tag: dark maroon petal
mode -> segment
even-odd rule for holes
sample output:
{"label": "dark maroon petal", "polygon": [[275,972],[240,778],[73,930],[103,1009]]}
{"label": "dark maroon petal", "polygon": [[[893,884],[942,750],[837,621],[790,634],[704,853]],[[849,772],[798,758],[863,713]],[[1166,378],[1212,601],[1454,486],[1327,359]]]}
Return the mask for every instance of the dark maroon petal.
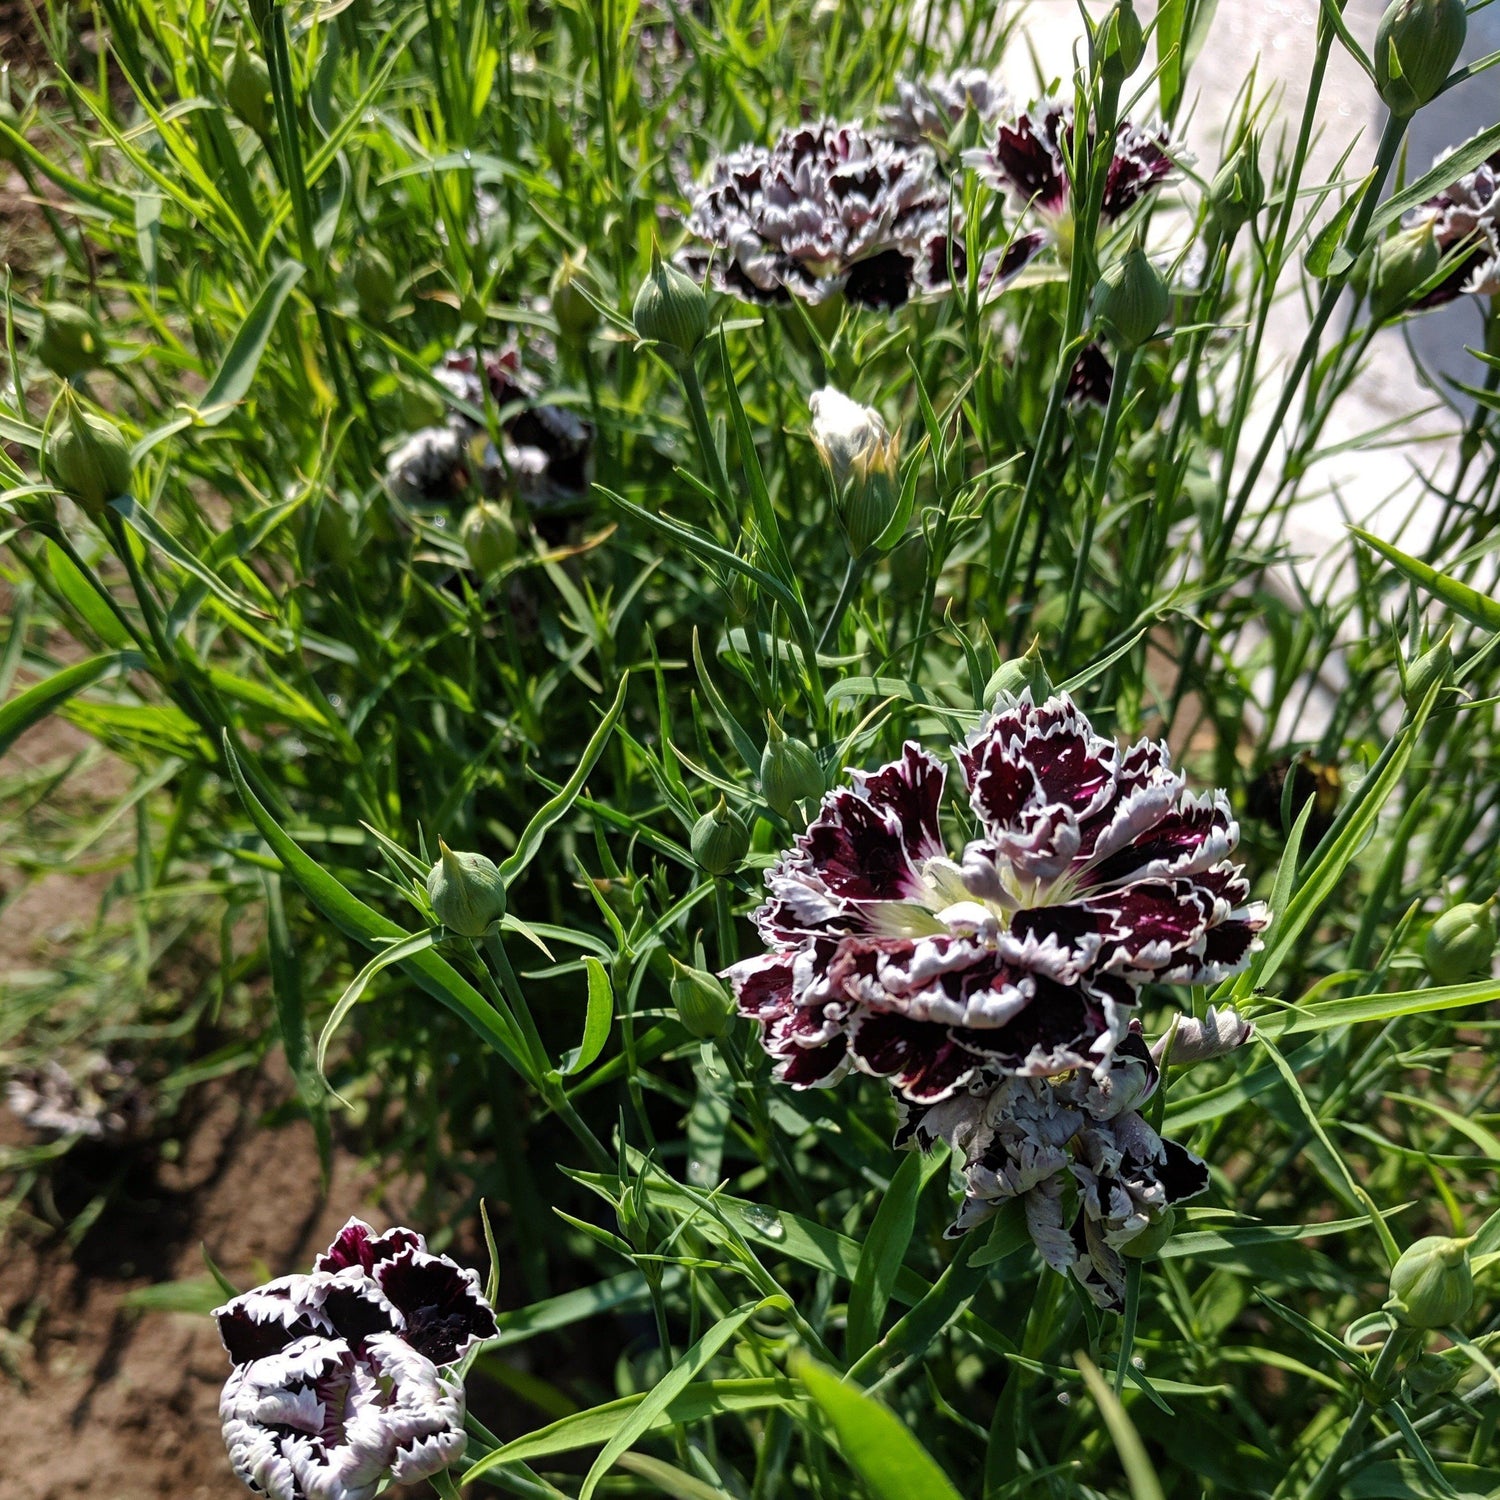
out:
{"label": "dark maroon petal", "polygon": [[[1205,936],[1201,958],[1201,968],[1216,975],[1231,973],[1241,969],[1254,951],[1258,933],[1264,928],[1265,923],[1233,918],[1210,928]],[[1190,979],[1185,982],[1204,982],[1197,979]]]}
{"label": "dark maroon petal", "polygon": [[388,1305],[379,1295],[377,1286],[370,1280],[351,1282],[330,1288],[322,1295],[321,1309],[336,1333],[353,1347],[358,1347],[373,1334],[393,1331],[396,1326]]}
{"label": "dark maroon petal", "polygon": [[793,1004],[793,962],[790,954],[772,953],[740,962],[724,972],[731,981],[739,1011],[744,1016],[764,1022],[776,1019],[786,1014]]}
{"label": "dark maroon petal", "polygon": [[1086,877],[1091,885],[1100,887],[1146,875],[1168,875],[1206,869],[1221,862],[1237,845],[1238,831],[1223,798],[1183,799],[1177,806],[1134,841],[1092,865]]}
{"label": "dark maroon petal", "polygon": [[1208,1169],[1203,1161],[1175,1141],[1163,1139],[1162,1143],[1164,1159],[1154,1165],[1154,1175],[1166,1192],[1168,1204],[1175,1204],[1196,1196],[1207,1190],[1210,1180]]}
{"label": "dark maroon petal", "polygon": [[984,258],[979,279],[981,290],[990,293],[999,292],[1039,255],[1048,243],[1047,235],[1040,230],[1016,234],[1004,248],[990,253]]}
{"label": "dark maroon petal", "polygon": [[853,773],[864,794],[876,808],[894,813],[905,833],[907,854],[915,862],[945,852],[939,817],[946,780],[946,769],[939,760],[913,741],[903,744],[901,757],[871,773]]}
{"label": "dark maroon petal", "polygon": [[951,1039],[945,1026],[914,1021],[889,1012],[863,1014],[851,1030],[850,1050],[857,1066],[874,1076],[888,1078],[904,1097],[919,1102],[934,1102],[949,1096],[976,1072],[981,1059]]}
{"label": "dark maroon petal", "polygon": [[[1106,1020],[1101,1002],[1078,985],[1065,985],[1041,975],[1034,977],[1034,994],[1030,1003],[1003,1026],[992,1029],[968,1028],[955,1034],[968,1046],[1006,1070],[1026,1070],[1033,1056],[1045,1059],[1074,1054],[1082,1059],[1092,1042],[1106,1030]],[[1065,1061],[1043,1071],[1055,1072],[1070,1065]]]}
{"label": "dark maroon petal", "polygon": [[224,1346],[234,1364],[240,1365],[278,1353],[300,1338],[328,1331],[302,1306],[298,1294],[307,1277],[287,1277],[238,1297],[216,1310],[213,1314]]}
{"label": "dark maroon petal", "polygon": [[328,1249],[314,1260],[314,1270],[333,1272],[357,1265],[369,1272],[382,1260],[390,1258],[406,1249],[425,1249],[425,1243],[421,1236],[406,1228],[398,1227],[378,1236],[370,1225],[356,1218],[350,1218]]}
{"label": "dark maroon petal", "polygon": [[1009,184],[1016,198],[1047,212],[1058,212],[1065,206],[1068,195],[1068,182],[1062,153],[1057,144],[1056,118],[1047,116],[1035,124],[1029,115],[1023,113],[1013,125],[1001,123],[990,155],[995,170]]}
{"label": "dark maroon petal", "polygon": [[913,288],[914,265],[912,258],[898,250],[888,250],[854,264],[849,271],[843,287],[845,295],[850,301],[873,308],[887,310],[903,306],[909,299]]}
{"label": "dark maroon petal", "polygon": [[799,841],[820,878],[835,895],[854,900],[899,901],[912,890],[916,882],[906,831],[899,820],[847,788],[829,794],[818,817]]}
{"label": "dark maroon petal", "polygon": [[1100,214],[1107,223],[1117,219],[1142,198],[1162,183],[1173,171],[1173,164],[1163,149],[1165,133],[1143,131],[1124,122],[1117,131],[1116,154],[1108,170]]}
{"label": "dark maroon petal", "polygon": [[845,1037],[841,1034],[826,1043],[814,1047],[788,1046],[772,1054],[778,1058],[777,1078],[793,1088],[807,1088],[825,1085],[840,1075],[847,1061],[847,1045]]}
{"label": "dark maroon petal", "polygon": [[1113,383],[1113,368],[1100,345],[1091,342],[1082,350],[1071,371],[1065,391],[1065,400],[1075,403],[1084,402],[1105,406],[1108,402]]}
{"label": "dark maroon petal", "polygon": [[1035,771],[1009,750],[997,734],[979,741],[960,752],[960,760],[970,792],[971,804],[976,814],[988,829],[1003,831],[1015,825],[1024,807],[1041,795]]}
{"label": "dark maroon petal", "polygon": [[406,1325],[400,1332],[405,1341],[436,1365],[450,1364],[475,1343],[496,1334],[495,1317],[480,1293],[476,1278],[445,1256],[436,1256],[408,1249],[377,1267],[374,1276],[384,1294],[402,1315]]}

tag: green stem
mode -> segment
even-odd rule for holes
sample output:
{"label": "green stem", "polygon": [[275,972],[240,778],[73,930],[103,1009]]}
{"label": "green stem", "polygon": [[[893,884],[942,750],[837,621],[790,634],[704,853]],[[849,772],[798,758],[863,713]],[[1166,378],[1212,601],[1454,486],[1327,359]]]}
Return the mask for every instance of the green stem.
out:
{"label": "green stem", "polygon": [[857,556],[850,556],[838,597],[816,647],[820,652],[828,649],[837,642],[839,628],[845,615],[874,556],[873,549],[868,549]]}

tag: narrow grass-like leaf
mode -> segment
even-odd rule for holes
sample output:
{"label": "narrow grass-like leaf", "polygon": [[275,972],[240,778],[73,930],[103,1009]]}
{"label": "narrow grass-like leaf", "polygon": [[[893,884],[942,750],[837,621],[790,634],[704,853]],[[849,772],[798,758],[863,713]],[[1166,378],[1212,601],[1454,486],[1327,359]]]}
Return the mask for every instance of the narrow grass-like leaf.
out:
{"label": "narrow grass-like leaf", "polygon": [[4,755],[19,736],[38,723],[75,695],[109,674],[145,667],[145,659],[136,652],[119,652],[99,655],[60,670],[0,706],[0,755]]}
{"label": "narrow grass-like leaf", "polygon": [[216,374],[196,406],[201,425],[212,427],[222,422],[249,391],[277,319],[291,292],[307,270],[301,263],[288,261],[277,268],[261,289],[227,350]]}
{"label": "narrow grass-like leaf", "polygon": [[584,963],[587,975],[587,1005],[583,1036],[580,1046],[568,1055],[561,1070],[563,1076],[573,1076],[587,1069],[599,1056],[608,1040],[614,1012],[613,994],[608,973],[601,961],[594,956],[585,956]]}

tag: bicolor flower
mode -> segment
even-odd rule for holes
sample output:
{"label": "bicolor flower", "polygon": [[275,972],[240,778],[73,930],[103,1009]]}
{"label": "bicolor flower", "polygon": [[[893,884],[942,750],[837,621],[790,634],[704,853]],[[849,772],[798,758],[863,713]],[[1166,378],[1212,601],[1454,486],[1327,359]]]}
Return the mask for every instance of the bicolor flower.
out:
{"label": "bicolor flower", "polygon": [[996,73],[978,67],[939,72],[924,79],[902,78],[896,82],[897,102],[881,111],[881,133],[892,139],[911,144],[926,142],[945,144],[955,127],[971,112],[981,125],[989,126],[1010,108],[1010,96]]}
{"label": "bicolor flower", "polygon": [[244,1294],[214,1311],[220,1334],[234,1367],[221,1394],[220,1413],[232,1467],[249,1489],[277,1500],[368,1500],[387,1479],[402,1483],[428,1477],[456,1461],[463,1454],[465,1405],[462,1381],[448,1367],[497,1328],[475,1272],[428,1251],[422,1235],[400,1227],[380,1236],[358,1219],[351,1219],[309,1273],[285,1276]]}
{"label": "bicolor flower", "polygon": [[1472,171],[1457,178],[1449,187],[1409,212],[1403,218],[1403,227],[1432,226],[1441,255],[1451,259],[1453,269],[1415,305],[1424,309],[1448,303],[1465,294],[1500,296],[1500,152],[1496,152]]}
{"label": "bicolor flower", "polygon": [[914,296],[948,289],[950,256],[957,276],[964,275],[962,224],[930,150],[872,136],[861,125],[823,121],[786,130],[771,147],[745,146],[715,161],[695,193],[687,227],[693,241],[677,253],[680,264],[700,280],[710,274],[719,289],[753,302],[778,302],[794,295],[814,304],[842,292],[849,300],[876,308],[896,308]]}
{"label": "bicolor flower", "polygon": [[953,859],[940,826],[947,772],[938,757],[911,741],[900,758],[828,794],[809,828],[766,874],[769,897],[754,918],[768,951],[728,969],[741,1013],[759,1022],[779,1079],[797,1088],[832,1084],[851,1067],[889,1081],[909,1101],[931,1103],[950,1097],[987,1070],[1026,1078],[1103,1067],[1127,1033],[1140,986],[1148,982],[1209,983],[1240,969],[1255,949],[1268,918],[1231,855],[1239,835],[1223,792],[1193,796],[1162,744],[1143,741],[1126,750],[1100,736],[1064,693],[1039,704],[1006,695],[956,754],[977,833]]}

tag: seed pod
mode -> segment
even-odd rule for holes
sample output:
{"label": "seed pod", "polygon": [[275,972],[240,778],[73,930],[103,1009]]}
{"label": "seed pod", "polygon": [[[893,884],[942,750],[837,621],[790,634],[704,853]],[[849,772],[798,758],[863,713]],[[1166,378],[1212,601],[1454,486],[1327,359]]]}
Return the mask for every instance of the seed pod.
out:
{"label": "seed pod", "polygon": [[708,326],[708,302],[702,287],[678,268],[662,261],[658,252],[653,248],[651,271],[639,289],[633,306],[633,322],[638,338],[652,342],[669,362],[680,364],[688,360],[704,339]]}
{"label": "seed pod", "polygon": [[744,823],[722,796],[716,807],[698,819],[691,833],[690,845],[693,856],[705,871],[716,876],[728,875],[738,868],[749,848],[749,832]]}
{"label": "seed pod", "polygon": [[1118,1246],[1122,1255],[1136,1259],[1146,1259],[1156,1257],[1175,1231],[1176,1219],[1176,1210],[1169,1206],[1159,1215],[1153,1218],[1146,1228],[1134,1237]]}
{"label": "seed pod", "polygon": [[1211,213],[1223,231],[1230,232],[1237,230],[1256,216],[1265,203],[1265,183],[1258,161],[1258,140],[1247,135],[1221,167],[1209,186],[1207,198]]}
{"label": "seed pod", "polygon": [[41,328],[34,346],[36,356],[46,368],[66,381],[102,365],[105,346],[102,329],[92,313],[77,305],[56,303],[44,306]]}
{"label": "seed pod", "polygon": [[241,36],[225,67],[222,80],[225,101],[232,113],[258,135],[264,137],[272,128],[274,117],[269,70],[264,60],[247,49]]}
{"label": "seed pod", "polygon": [[425,884],[434,913],[445,927],[465,937],[478,938],[506,912],[506,889],[497,865],[479,853],[453,851],[440,839],[440,857],[430,870]]}
{"label": "seed pod", "polygon": [[1497,943],[1497,932],[1492,908],[1496,898],[1492,897],[1482,904],[1460,903],[1440,915],[1433,923],[1424,942],[1423,957],[1430,976],[1440,984],[1457,984],[1489,972]]}
{"label": "seed pod", "polygon": [[1467,12],[1464,0],[1392,0],[1377,29],[1373,58],[1377,93],[1394,115],[1405,118],[1430,101],[1442,87],[1462,51],[1466,36]]}
{"label": "seed pod", "polygon": [[810,434],[832,480],[837,515],[851,555],[857,558],[873,547],[891,524],[901,500],[897,470],[900,446],[899,434],[892,436],[878,410],[855,402],[833,387],[825,387],[808,398],[812,417]]}
{"label": "seed pod", "polygon": [[722,984],[713,975],[681,963],[674,958],[669,992],[678,1017],[690,1033],[701,1040],[711,1040],[723,1034],[734,1007]]}
{"label": "seed pod", "polygon": [[132,472],[131,450],[119,428],[109,419],[86,411],[70,388],[65,390],[49,416],[42,452],[42,468],[44,475],[92,516],[98,517],[108,502],[130,491]]}
{"label": "seed pod", "polygon": [[509,504],[484,500],[473,505],[464,516],[460,526],[460,536],[472,568],[486,579],[494,577],[517,556],[518,539]]}
{"label": "seed pod", "polygon": [[825,789],[825,778],[815,752],[803,741],[787,735],[768,713],[768,740],[760,763],[759,778],[762,792],[768,805],[784,818],[798,801],[820,799]]}
{"label": "seed pod", "polygon": [[1457,1239],[1433,1235],[1417,1241],[1402,1254],[1391,1271],[1390,1285],[1391,1299],[1398,1317],[1413,1328],[1434,1329],[1460,1323],[1473,1307],[1474,1289],[1469,1254],[1472,1238]]}
{"label": "seed pod", "polygon": [[1442,254],[1436,235],[1436,221],[1429,219],[1382,241],[1376,246],[1368,270],[1368,294],[1371,314],[1380,323],[1400,315],[1411,306],[1419,291],[1438,270]]}
{"label": "seed pod", "polygon": [[583,288],[586,252],[580,251],[577,256],[565,255],[553,276],[550,289],[552,311],[562,337],[571,343],[583,345],[597,326],[599,319],[597,309],[585,294]]}
{"label": "seed pod", "polygon": [[366,246],[358,253],[351,267],[350,276],[361,316],[371,323],[380,324],[386,321],[396,299],[396,274],[391,261],[377,246]]}
{"label": "seed pod", "polygon": [[1114,346],[1121,351],[1134,351],[1154,335],[1166,316],[1170,299],[1165,280],[1137,242],[1117,261],[1104,270],[1095,289],[1093,307],[1095,319],[1106,329]]}
{"label": "seed pod", "polygon": [[1435,684],[1450,682],[1453,676],[1454,660],[1450,644],[1452,633],[1451,628],[1440,641],[1423,652],[1404,670],[1403,696],[1408,708],[1413,711],[1417,710]]}

